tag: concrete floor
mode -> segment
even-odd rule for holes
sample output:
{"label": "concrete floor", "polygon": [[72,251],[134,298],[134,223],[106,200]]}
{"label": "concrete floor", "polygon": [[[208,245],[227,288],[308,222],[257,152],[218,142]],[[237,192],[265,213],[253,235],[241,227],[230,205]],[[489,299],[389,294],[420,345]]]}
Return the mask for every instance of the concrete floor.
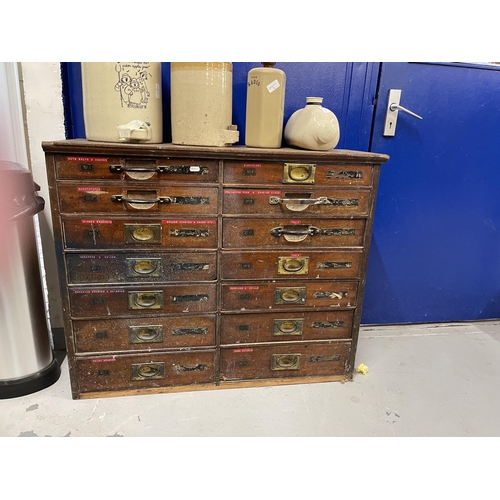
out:
{"label": "concrete floor", "polygon": [[0,401],[0,437],[269,437],[414,436],[500,436],[500,321],[466,323],[372,327],[364,326],[361,331],[356,364],[363,363],[370,369],[366,375],[356,374],[353,382],[207,391],[84,400],[75,401],[71,399],[66,358],[62,363],[62,376],[53,386],[32,395]]}

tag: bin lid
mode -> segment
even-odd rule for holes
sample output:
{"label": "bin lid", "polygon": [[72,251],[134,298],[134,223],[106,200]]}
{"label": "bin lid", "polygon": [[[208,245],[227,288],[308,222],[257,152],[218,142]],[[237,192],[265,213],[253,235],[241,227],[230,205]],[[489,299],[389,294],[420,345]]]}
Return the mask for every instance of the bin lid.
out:
{"label": "bin lid", "polygon": [[27,168],[16,162],[6,161],[0,160],[0,220],[5,221],[23,217],[30,217],[44,209],[44,200],[36,192],[41,189],[34,181],[31,173]]}

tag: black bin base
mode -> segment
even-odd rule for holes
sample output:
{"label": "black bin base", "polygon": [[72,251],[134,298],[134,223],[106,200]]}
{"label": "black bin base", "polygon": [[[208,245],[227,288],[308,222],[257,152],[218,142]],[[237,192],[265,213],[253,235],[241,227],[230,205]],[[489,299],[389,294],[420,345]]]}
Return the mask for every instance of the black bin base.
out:
{"label": "black bin base", "polygon": [[33,375],[13,380],[4,381],[0,380],[0,399],[7,399],[19,397],[34,393],[44,389],[54,384],[59,378],[61,373],[59,364],[55,358],[47,367]]}

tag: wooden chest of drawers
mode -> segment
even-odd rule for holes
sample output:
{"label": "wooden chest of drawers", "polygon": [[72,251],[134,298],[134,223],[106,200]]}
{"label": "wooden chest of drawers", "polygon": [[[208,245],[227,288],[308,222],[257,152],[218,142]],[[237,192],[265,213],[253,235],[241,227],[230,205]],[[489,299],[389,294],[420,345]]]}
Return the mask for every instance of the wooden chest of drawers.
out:
{"label": "wooden chest of drawers", "polygon": [[388,156],[351,151],[314,152],[289,149],[267,150],[242,147],[217,148],[105,143],[74,140],[44,143],[64,315],[66,343],[73,399],[83,398],[277,384],[350,380],[353,374],[379,170]]}

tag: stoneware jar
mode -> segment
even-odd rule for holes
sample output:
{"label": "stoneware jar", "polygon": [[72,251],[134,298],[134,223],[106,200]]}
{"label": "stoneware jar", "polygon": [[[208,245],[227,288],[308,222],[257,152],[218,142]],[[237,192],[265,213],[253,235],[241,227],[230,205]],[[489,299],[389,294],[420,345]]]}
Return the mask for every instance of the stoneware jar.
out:
{"label": "stoneware jar", "polygon": [[275,63],[264,63],[262,68],[254,68],[249,71],[247,79],[246,121],[245,132],[245,145],[250,147],[265,148],[280,148],[282,144],[284,113],[286,75],[282,70],[274,68]]}
{"label": "stoneware jar", "polygon": [[172,140],[173,144],[203,146],[230,146],[239,140],[239,134],[232,122],[232,63],[224,62],[171,62],[171,114]]}
{"label": "stoneware jar", "polygon": [[285,127],[284,138],[289,145],[298,147],[303,149],[324,151],[332,149],[336,147],[340,138],[340,131],[338,119],[332,111],[322,107],[323,98],[319,97],[307,97],[305,107],[294,112],[289,119]]}
{"label": "stoneware jar", "polygon": [[82,76],[83,107],[86,138],[95,141],[161,143],[163,139],[163,134],[161,82],[161,63],[145,62],[83,62],[81,66]]}

